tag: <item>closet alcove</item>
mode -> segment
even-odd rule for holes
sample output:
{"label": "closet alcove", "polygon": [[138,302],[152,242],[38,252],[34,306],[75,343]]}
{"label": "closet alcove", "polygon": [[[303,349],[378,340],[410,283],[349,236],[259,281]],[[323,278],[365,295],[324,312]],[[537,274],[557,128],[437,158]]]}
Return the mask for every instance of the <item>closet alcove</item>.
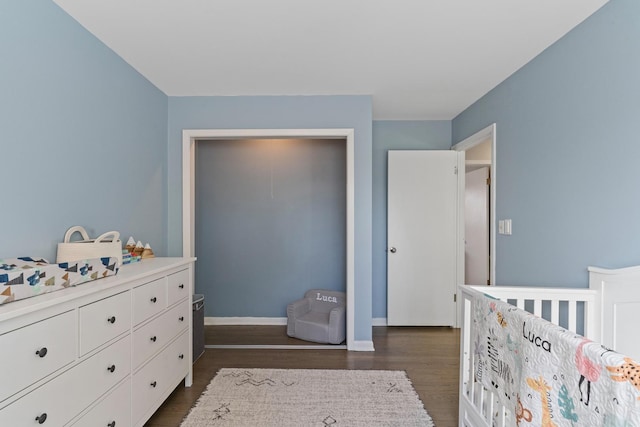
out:
{"label": "closet alcove", "polygon": [[195,249],[198,259],[195,276],[196,292],[205,295],[205,316],[213,324],[282,324],[288,303],[301,297],[307,289],[319,288],[346,291],[347,270],[347,150],[344,138],[232,138],[228,139],[200,139],[195,148],[194,196],[195,218]]}

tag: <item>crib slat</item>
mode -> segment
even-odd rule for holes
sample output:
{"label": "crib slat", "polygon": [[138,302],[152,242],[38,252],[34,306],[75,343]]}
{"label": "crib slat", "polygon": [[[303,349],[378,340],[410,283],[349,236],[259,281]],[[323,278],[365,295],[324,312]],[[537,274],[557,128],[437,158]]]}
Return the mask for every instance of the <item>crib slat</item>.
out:
{"label": "crib slat", "polygon": [[576,316],[577,306],[577,302],[574,300],[570,300],[572,301],[568,301],[568,318],[569,322],[568,329],[573,332],[576,332],[577,326]]}
{"label": "crib slat", "polygon": [[470,363],[469,363],[467,379],[467,385],[469,393],[469,397],[472,402],[475,394],[475,387],[476,383],[474,379],[473,372],[474,361],[470,348],[468,353],[472,356],[469,359]]}
{"label": "crib slat", "polygon": [[535,299],[534,302],[534,307],[533,314],[534,314],[539,317],[542,317],[542,300],[538,299]]}
{"label": "crib slat", "polygon": [[497,421],[497,426],[502,427],[507,427],[507,419],[506,415],[507,415],[506,411],[504,407],[502,407],[501,406],[500,411]]}
{"label": "crib slat", "polygon": [[560,307],[559,300],[555,299],[551,301],[551,322],[555,324],[559,324],[559,305]]}
{"label": "crib slat", "polygon": [[524,310],[525,306],[525,300],[523,299],[517,299],[516,302],[516,306],[519,308]]}
{"label": "crib slat", "polygon": [[600,341],[599,331],[596,325],[596,316],[594,315],[595,309],[595,303],[589,302],[585,302],[584,307],[585,325],[584,336],[591,339],[595,341]]}

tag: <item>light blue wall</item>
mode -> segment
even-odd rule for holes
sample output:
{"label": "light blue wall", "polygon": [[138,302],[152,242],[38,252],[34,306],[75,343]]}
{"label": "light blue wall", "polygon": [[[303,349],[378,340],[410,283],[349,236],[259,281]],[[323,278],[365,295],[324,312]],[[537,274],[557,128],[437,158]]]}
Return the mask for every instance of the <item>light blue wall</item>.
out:
{"label": "light blue wall", "polygon": [[387,260],[386,255],[387,237],[387,150],[409,150],[413,149],[430,150],[448,150],[451,145],[451,121],[373,121],[373,292],[373,318],[386,318],[387,290]]}
{"label": "light blue wall", "polygon": [[83,223],[93,235],[112,228],[152,244],[157,254],[181,255],[181,132],[183,128],[355,128],[356,134],[356,339],[370,340],[370,318],[386,316],[386,149],[445,148],[494,122],[498,124],[498,218],[513,218],[514,235],[497,238],[497,282],[503,284],[555,284],[585,286],[587,265],[621,267],[638,263],[640,201],[635,170],[640,153],[635,124],[640,116],[640,25],[640,1],[614,0],[452,121],[452,134],[448,122],[374,122],[372,134],[371,103],[369,96],[247,97],[168,98],[49,0],[7,0],[0,3],[0,52],[2,56],[0,87],[0,181],[4,186],[5,207],[0,214],[3,230],[0,242],[0,258],[30,254],[55,258],[55,246],[69,226]]}
{"label": "light blue wall", "polygon": [[165,251],[167,97],[49,0],[2,0],[0,4],[0,180],[2,191],[0,258],[30,255],[55,259],[56,243],[62,239],[67,227],[82,224],[93,234],[114,229],[148,242],[161,256]]}
{"label": "light blue wall", "polygon": [[371,256],[372,250],[371,241],[372,221],[371,217],[372,195],[372,121],[371,98],[367,96],[245,96],[239,97],[169,97],[168,156],[168,231],[169,253],[174,256],[182,254],[182,234],[181,223],[182,189],[181,150],[183,129],[231,129],[264,128],[276,129],[293,128],[307,129],[324,128],[351,128],[355,130],[355,323],[354,339],[365,341],[371,340],[371,277],[372,271]]}
{"label": "light blue wall", "polygon": [[198,256],[195,279],[197,292],[205,295],[205,317],[286,317],[286,305],[303,296],[307,290],[315,288],[346,291],[346,143],[338,139],[243,139],[202,141],[196,145],[195,216],[196,252]]}
{"label": "light blue wall", "polygon": [[587,283],[587,265],[613,268],[636,265],[640,262],[640,180],[637,170],[640,157],[640,3],[636,0],[613,0],[453,120],[453,141],[458,141],[494,122],[497,126],[497,219],[512,218],[514,235],[497,237],[497,284],[539,284],[584,287]]}

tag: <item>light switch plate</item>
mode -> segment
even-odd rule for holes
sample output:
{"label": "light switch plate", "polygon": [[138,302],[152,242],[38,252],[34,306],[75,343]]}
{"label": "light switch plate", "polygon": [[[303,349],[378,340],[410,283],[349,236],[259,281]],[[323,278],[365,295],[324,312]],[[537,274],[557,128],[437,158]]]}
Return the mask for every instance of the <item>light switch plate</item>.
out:
{"label": "light switch plate", "polygon": [[505,221],[503,220],[499,220],[498,229],[498,233],[501,234],[505,234]]}

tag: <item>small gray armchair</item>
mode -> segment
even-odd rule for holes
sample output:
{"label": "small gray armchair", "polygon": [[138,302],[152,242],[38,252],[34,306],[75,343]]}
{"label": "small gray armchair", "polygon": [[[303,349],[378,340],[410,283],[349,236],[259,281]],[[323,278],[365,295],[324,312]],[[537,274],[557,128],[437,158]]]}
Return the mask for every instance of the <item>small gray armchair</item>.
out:
{"label": "small gray armchair", "polygon": [[287,336],[313,342],[335,344],[340,344],[345,340],[346,330],[346,296],[344,292],[315,289],[310,289],[305,294],[303,298],[287,305]]}

